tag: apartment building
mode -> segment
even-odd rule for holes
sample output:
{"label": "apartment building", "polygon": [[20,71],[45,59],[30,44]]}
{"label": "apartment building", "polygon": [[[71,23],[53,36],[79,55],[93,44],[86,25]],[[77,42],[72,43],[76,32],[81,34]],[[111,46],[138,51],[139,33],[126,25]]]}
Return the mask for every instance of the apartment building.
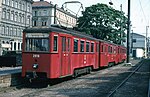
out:
{"label": "apartment building", "polygon": [[32,6],[33,0],[0,0],[0,54],[1,56],[4,51],[17,51],[21,50],[22,46],[22,33],[23,29],[27,27],[31,27],[32,25]]}
{"label": "apartment building", "polygon": [[35,2],[32,4],[33,22],[32,20],[33,24],[33,27],[38,26],[36,27],[43,26],[50,26],[52,24],[56,24],[67,27],[74,27],[76,26],[77,18],[76,16],[67,11],[62,8],[59,8],[55,3],[55,5],[50,2],[44,1],[45,0],[42,0]]}

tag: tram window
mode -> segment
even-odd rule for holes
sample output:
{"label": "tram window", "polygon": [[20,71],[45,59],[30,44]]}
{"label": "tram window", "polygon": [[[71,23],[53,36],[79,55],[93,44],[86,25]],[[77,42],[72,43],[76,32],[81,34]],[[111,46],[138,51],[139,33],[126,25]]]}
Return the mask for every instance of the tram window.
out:
{"label": "tram window", "polygon": [[108,46],[108,52],[111,53],[111,48],[112,47]]}
{"label": "tram window", "polygon": [[91,43],[91,52],[94,52],[94,43]]}
{"label": "tram window", "polygon": [[114,47],[113,52],[115,55],[116,51],[116,48]]}
{"label": "tram window", "polygon": [[112,53],[113,51],[111,46],[109,46],[109,53]]}
{"label": "tram window", "polygon": [[84,52],[84,41],[80,41],[80,52]]}
{"label": "tram window", "polygon": [[32,38],[27,38],[26,40],[26,44],[25,48],[26,46],[26,51],[48,51],[49,49],[49,47],[48,42],[49,44],[48,38],[34,38],[36,39]]}
{"label": "tram window", "polygon": [[108,52],[108,46],[105,46],[105,52]]}
{"label": "tram window", "polygon": [[68,51],[70,51],[70,44],[71,46],[70,41],[70,37],[68,40]]}
{"label": "tram window", "polygon": [[62,37],[62,51],[66,51],[66,37]]}
{"label": "tram window", "polygon": [[99,52],[99,44],[95,45],[98,46],[96,48],[96,52]]}
{"label": "tram window", "polygon": [[86,52],[89,52],[89,42],[86,42]]}
{"label": "tram window", "polygon": [[54,36],[53,49],[53,51],[57,51],[58,47],[57,48],[58,44],[58,36]]}
{"label": "tram window", "polygon": [[78,40],[76,39],[74,39],[74,52],[78,52]]}

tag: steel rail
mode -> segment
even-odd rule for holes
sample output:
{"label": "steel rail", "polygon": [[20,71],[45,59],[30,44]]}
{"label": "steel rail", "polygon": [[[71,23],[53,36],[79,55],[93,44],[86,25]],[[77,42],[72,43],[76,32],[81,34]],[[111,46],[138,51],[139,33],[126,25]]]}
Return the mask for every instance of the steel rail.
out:
{"label": "steel rail", "polygon": [[[148,93],[148,97],[150,97],[150,77],[149,79],[149,84]],[[150,71],[150,66],[149,69]]]}
{"label": "steel rail", "polygon": [[127,80],[140,68],[144,63],[144,61],[141,62],[143,63],[140,63],[138,67],[132,72],[130,73],[132,74],[128,75],[117,87],[106,97],[110,97],[123,85],[124,85]]}

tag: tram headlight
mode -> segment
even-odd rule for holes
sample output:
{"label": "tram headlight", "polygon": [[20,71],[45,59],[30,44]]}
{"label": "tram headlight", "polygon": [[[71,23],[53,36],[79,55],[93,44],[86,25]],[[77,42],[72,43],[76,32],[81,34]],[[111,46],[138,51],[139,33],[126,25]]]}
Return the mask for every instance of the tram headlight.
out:
{"label": "tram headlight", "polygon": [[38,64],[33,64],[33,69],[37,69],[38,68]]}

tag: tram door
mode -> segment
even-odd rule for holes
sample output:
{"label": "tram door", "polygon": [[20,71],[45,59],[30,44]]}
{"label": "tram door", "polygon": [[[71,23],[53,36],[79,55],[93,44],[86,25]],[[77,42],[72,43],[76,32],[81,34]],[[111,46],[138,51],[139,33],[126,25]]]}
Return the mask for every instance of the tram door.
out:
{"label": "tram door", "polygon": [[99,68],[99,43],[96,43],[96,68]]}
{"label": "tram door", "polygon": [[61,42],[62,47],[61,54],[61,76],[63,76],[67,75],[71,73],[70,71],[71,67],[70,62],[71,64],[70,56],[71,52],[70,54],[71,48],[71,38],[70,38],[63,36],[62,38],[61,36],[61,40],[62,44]]}

